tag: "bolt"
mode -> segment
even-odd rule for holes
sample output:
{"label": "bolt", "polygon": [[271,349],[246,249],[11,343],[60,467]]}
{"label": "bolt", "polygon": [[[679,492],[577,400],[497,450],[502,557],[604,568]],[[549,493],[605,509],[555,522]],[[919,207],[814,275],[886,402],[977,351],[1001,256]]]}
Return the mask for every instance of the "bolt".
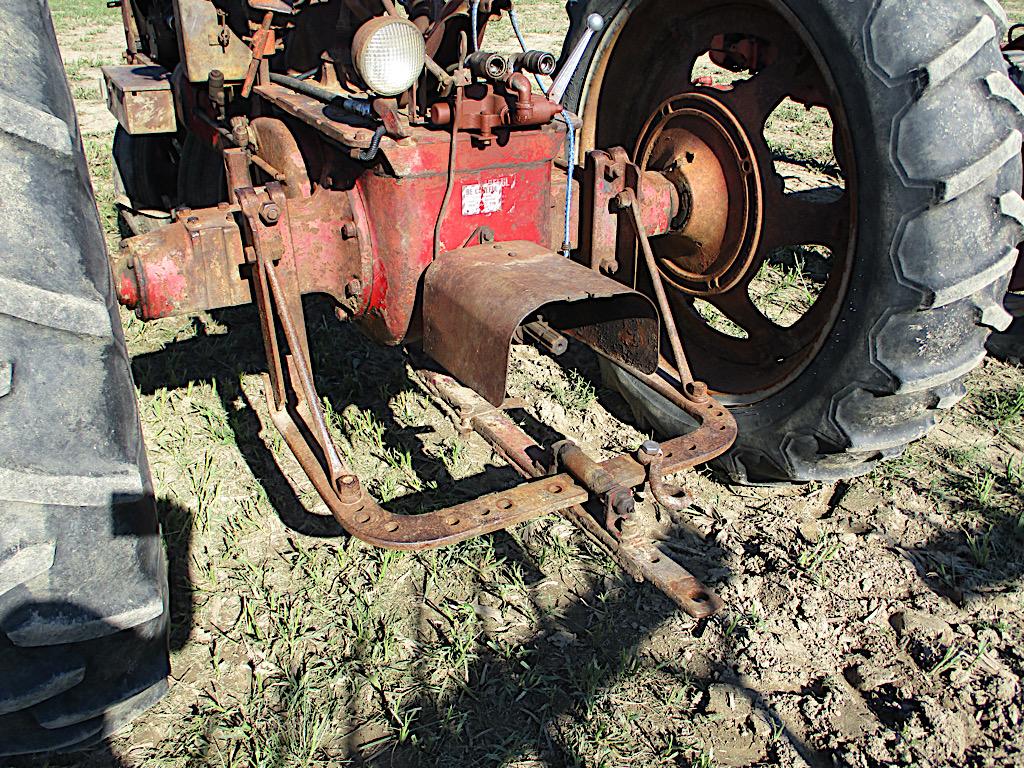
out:
{"label": "bolt", "polygon": [[615,205],[619,210],[631,207],[631,193],[629,190],[618,193],[613,200]]}
{"label": "bolt", "polygon": [[653,464],[658,457],[662,455],[662,447],[657,441],[651,440],[646,440],[640,447],[637,452],[637,458],[640,463],[645,466],[649,466]]}
{"label": "bolt", "polygon": [[362,492],[358,478],[354,475],[341,475],[338,481],[338,495],[343,504],[352,504],[358,502],[362,496]]}
{"label": "bolt", "polygon": [[186,220],[186,224],[191,225],[195,225],[199,223],[198,217],[194,216],[189,216]]}
{"label": "bolt", "polygon": [[259,217],[264,224],[269,226],[275,224],[279,221],[281,213],[279,206],[275,203],[271,202],[267,202],[262,205],[259,212]]}
{"label": "bolt", "polygon": [[354,298],[362,295],[363,289],[362,282],[358,279],[351,279],[345,286],[344,292],[347,298]]}
{"label": "bolt", "polygon": [[693,402],[705,402],[709,399],[707,386],[704,382],[694,381],[686,385],[686,394]]}
{"label": "bolt", "polygon": [[481,227],[480,234],[480,243],[490,243],[494,242],[495,238],[495,234],[493,230],[489,227]]}
{"label": "bolt", "polygon": [[226,211],[230,209],[230,204],[226,202],[222,202],[218,203],[218,210],[223,211],[221,212]]}
{"label": "bolt", "polygon": [[640,447],[640,451],[647,456],[656,456],[661,450],[661,446],[657,441],[651,440],[646,440]]}
{"label": "bolt", "polygon": [[358,227],[354,221],[346,221],[341,228],[341,234],[344,239],[350,239],[357,238],[359,235]]}

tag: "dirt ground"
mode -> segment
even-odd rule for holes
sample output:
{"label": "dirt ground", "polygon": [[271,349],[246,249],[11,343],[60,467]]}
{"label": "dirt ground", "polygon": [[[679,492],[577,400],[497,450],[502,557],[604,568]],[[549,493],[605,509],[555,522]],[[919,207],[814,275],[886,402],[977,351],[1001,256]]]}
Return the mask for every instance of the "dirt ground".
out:
{"label": "dirt ground", "polygon": [[[635,584],[565,521],[553,516],[441,551],[413,555],[381,551],[343,537],[259,410],[261,346],[251,310],[144,325],[123,313],[169,558],[173,622],[171,694],[109,743],[83,755],[37,760],[32,765],[137,766],[749,766],[1024,766],[1024,610],[1024,368],[989,359],[969,380],[969,396],[925,439],[866,478],[840,484],[758,489],[730,486],[703,470],[689,480],[699,502],[669,544],[684,565],[717,589],[728,607],[710,622],[694,623],[651,586]],[[319,388],[340,445],[377,498],[411,513],[514,483],[516,477],[477,438],[463,439],[417,385],[401,352],[376,348],[314,301],[308,313]],[[621,399],[603,387],[593,356],[573,348],[563,367],[528,347],[516,352],[510,392],[528,402],[526,412],[603,458],[642,441]],[[100,99],[98,66],[117,62],[123,42],[116,13],[96,0],[51,0],[81,119],[100,209],[113,244],[116,234],[108,152],[114,126]],[[557,50],[564,25],[559,1],[520,2],[531,42]]]}

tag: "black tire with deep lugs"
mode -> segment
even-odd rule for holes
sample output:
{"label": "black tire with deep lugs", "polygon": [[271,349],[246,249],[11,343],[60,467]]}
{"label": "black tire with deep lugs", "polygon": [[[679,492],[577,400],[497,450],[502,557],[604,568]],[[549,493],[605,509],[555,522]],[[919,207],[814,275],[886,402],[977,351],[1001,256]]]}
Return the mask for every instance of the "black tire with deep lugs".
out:
{"label": "black tire with deep lugs", "polygon": [[128,361],[101,230],[74,111],[46,2],[13,0],[4,6],[5,45],[0,46],[0,755],[71,749],[97,741],[160,698],[168,671],[166,570]]}
{"label": "black tire with deep lugs", "polygon": [[[825,345],[794,381],[757,402],[733,408],[740,429],[737,445],[719,464],[736,482],[831,480],[866,473],[880,460],[897,454],[932,428],[940,411],[952,406],[965,394],[964,377],[983,359],[988,333],[1005,328],[1010,318],[1001,306],[1024,220],[1021,181],[1022,96],[1009,80],[998,45],[1007,20],[996,0],[933,0],[910,3],[897,0],[851,3],[846,0],[764,0],[763,5],[799,24],[816,44],[842,98],[858,169],[858,233],[850,282]],[[611,96],[614,108],[641,111],[629,100],[639,88],[606,79],[600,93],[584,93],[597,56],[615,57],[612,34],[631,35],[633,52],[646,45],[650,57],[672,55],[672,34],[687,34],[680,19],[691,3],[654,0],[592,0],[569,5],[573,22],[567,47],[583,33],[587,14],[598,12],[607,20],[606,38],[595,42],[569,90],[568,103],[578,109],[595,109],[596,100]],[[677,409],[618,369],[608,369],[609,380],[624,395],[640,420],[669,435],[688,428]],[[632,69],[640,79],[650,76],[640,57]],[[618,23],[626,7],[634,9],[622,28]],[[613,142],[628,144],[628,137],[614,136]],[[598,117],[596,143],[603,139]]]}

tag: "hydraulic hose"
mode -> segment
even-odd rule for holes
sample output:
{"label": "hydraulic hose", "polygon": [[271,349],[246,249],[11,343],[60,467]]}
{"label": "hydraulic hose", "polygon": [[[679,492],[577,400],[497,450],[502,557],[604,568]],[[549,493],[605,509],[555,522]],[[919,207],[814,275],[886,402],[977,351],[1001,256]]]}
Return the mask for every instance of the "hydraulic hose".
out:
{"label": "hydraulic hose", "polygon": [[360,116],[368,118],[373,116],[372,104],[367,100],[345,97],[331,91],[298,78],[278,73],[271,73],[270,78],[272,82],[285,86],[297,92],[325,103],[339,106],[344,110]]}

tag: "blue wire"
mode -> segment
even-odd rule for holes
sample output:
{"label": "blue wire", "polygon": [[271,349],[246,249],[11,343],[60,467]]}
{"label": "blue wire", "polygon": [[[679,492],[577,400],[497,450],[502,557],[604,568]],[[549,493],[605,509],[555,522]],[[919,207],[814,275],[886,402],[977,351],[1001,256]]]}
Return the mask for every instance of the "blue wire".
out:
{"label": "blue wire", "polygon": [[472,51],[475,52],[478,50],[478,11],[480,3],[480,0],[473,0],[471,3],[471,19],[472,41]]}
{"label": "blue wire", "polygon": [[[563,255],[568,259],[571,249],[571,213],[573,190],[573,176],[572,171],[575,160],[575,128],[568,110],[562,111],[562,117],[567,127],[567,180],[565,200],[564,223],[564,234],[562,248]],[[512,7],[509,11],[510,23],[524,53],[528,50],[519,26],[517,11]],[[546,96],[549,91],[544,86],[539,77],[535,73],[534,77],[540,89]]]}
{"label": "blue wire", "polygon": [[568,154],[567,161],[567,185],[565,198],[564,227],[563,256],[569,258],[571,249],[571,213],[573,185],[573,171],[575,160],[575,127],[568,111],[563,111],[562,116],[567,126],[567,150]]}

